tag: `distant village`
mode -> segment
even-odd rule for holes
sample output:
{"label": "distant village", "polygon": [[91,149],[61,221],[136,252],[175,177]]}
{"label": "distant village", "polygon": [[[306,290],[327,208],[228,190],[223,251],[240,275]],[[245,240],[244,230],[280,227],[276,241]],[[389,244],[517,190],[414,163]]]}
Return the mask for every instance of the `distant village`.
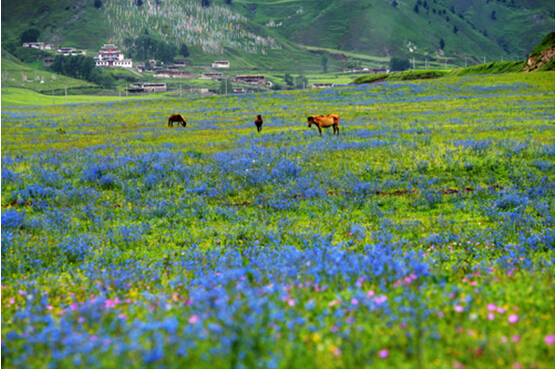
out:
{"label": "distant village", "polygon": [[[134,67],[132,59],[126,58],[116,45],[112,44],[105,44],[100,50],[97,55],[93,58],[97,67],[102,68],[122,68],[131,69],[135,68],[138,72],[144,72],[149,71],[154,72],[153,77],[162,79],[187,78],[204,79],[216,81],[220,81],[224,79],[224,74],[220,72],[211,71],[202,73],[200,77],[197,73],[192,73],[185,70],[186,65],[186,61],[179,61],[167,66],[157,66],[155,60],[148,60],[148,67],[144,64],[136,64]],[[39,42],[25,43],[21,46],[35,49],[56,51],[59,55],[70,56],[86,55],[86,51],[79,50],[73,47],[62,47],[56,48],[51,44]],[[237,75],[229,80],[236,83],[269,88],[273,86],[273,82],[265,80],[265,75],[259,74],[257,75]],[[126,91],[135,93],[144,92],[163,92],[167,91],[167,83],[137,83],[130,86]],[[389,69],[374,69],[363,67],[357,67],[344,72],[374,74],[389,73]],[[214,61],[211,67],[215,69],[230,68],[230,61]],[[327,88],[337,86],[336,84],[328,83],[316,83],[311,85],[311,88]],[[191,88],[190,93],[210,94],[212,91],[206,88]],[[48,67],[54,63],[54,58],[49,57],[44,59],[43,66]],[[244,88],[236,87],[230,93],[242,93],[246,92]]]}

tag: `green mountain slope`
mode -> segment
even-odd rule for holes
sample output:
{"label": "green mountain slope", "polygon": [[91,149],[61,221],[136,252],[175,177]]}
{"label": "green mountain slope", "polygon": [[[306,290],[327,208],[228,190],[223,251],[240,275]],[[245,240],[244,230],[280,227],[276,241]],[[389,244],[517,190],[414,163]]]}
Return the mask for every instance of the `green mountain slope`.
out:
{"label": "green mountain slope", "polygon": [[40,40],[66,46],[75,46],[96,52],[103,43],[115,42],[123,48],[126,37],[137,38],[144,30],[177,45],[185,42],[191,49],[193,58],[214,60],[215,56],[234,58],[243,62],[244,68],[283,69],[292,67],[314,70],[320,68],[320,56],[312,57],[301,46],[326,49],[332,52],[388,58],[395,56],[405,56],[421,61],[440,61],[458,65],[507,60],[520,60],[525,58],[543,36],[554,30],[554,6],[551,0],[235,0],[228,4],[223,0],[212,0],[210,7],[201,7],[201,0],[143,0],[140,7],[135,0],[101,0],[102,6],[97,10],[93,0],[22,0],[2,2],[2,40],[18,41],[20,33],[33,25],[41,31]]}
{"label": "green mountain slope", "polygon": [[[514,60],[523,59],[544,35],[554,30],[554,5],[553,1],[537,0],[530,1],[520,0],[397,0],[373,0],[289,1],[261,0],[256,2],[236,1],[244,6],[245,11],[249,10],[253,20],[259,23],[275,25],[274,29],[295,42],[346,51],[357,51],[379,56],[402,56],[431,57],[444,54],[455,59],[464,55],[482,61],[484,57],[491,60],[509,59]],[[441,38],[445,47],[441,49]]]}

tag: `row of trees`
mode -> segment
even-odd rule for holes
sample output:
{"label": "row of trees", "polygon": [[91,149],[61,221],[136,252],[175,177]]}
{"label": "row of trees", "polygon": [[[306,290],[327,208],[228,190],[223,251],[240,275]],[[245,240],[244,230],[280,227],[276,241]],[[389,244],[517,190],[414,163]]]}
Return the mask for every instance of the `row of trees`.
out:
{"label": "row of trees", "polygon": [[179,50],[176,46],[165,42],[149,35],[147,31],[146,31],[137,38],[125,38],[123,45],[124,49],[130,54],[132,58],[144,61],[151,59],[159,60],[165,63],[172,63],[178,54],[188,58],[189,52],[187,45],[182,44]]}
{"label": "row of trees", "polygon": [[69,56],[57,55],[54,60],[54,63],[49,67],[53,72],[77,79],[82,79],[109,89],[114,87],[114,79],[109,73],[105,72],[98,68],[97,68],[93,58],[81,55],[77,56]]}

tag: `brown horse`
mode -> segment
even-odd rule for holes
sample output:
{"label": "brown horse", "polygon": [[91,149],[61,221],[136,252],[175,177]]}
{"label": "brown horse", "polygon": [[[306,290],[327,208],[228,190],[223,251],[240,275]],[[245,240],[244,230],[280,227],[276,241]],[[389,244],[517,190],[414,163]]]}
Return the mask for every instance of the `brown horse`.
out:
{"label": "brown horse", "polygon": [[185,120],[182,115],[178,114],[173,114],[175,115],[171,115],[168,120],[168,127],[173,127],[173,123],[176,122],[177,122],[179,127],[180,123],[182,127],[186,127],[187,124]]}
{"label": "brown horse", "polygon": [[263,120],[261,116],[262,115],[257,115],[257,117],[254,122],[257,127],[257,131],[260,132],[262,131]]}
{"label": "brown horse", "polygon": [[331,126],[333,127],[333,134],[339,135],[340,130],[338,126],[340,117],[334,114],[330,114],[326,116],[319,115],[315,116],[310,116],[306,119],[308,119],[308,128],[313,124],[317,125],[320,134],[322,135],[322,127],[327,128]]}

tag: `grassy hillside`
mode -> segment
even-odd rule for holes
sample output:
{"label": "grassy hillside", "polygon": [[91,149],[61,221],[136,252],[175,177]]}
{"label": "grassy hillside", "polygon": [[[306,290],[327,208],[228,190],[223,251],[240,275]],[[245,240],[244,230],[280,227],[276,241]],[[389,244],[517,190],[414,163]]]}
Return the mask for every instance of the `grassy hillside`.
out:
{"label": "grassy hillside", "polygon": [[555,44],[555,33],[553,32],[543,38],[543,39],[532,51],[527,60],[506,62],[495,62],[477,65],[464,68],[458,68],[450,71],[432,70],[413,70],[387,74],[379,74],[359,76],[350,83],[354,84],[373,83],[387,81],[409,80],[439,78],[445,76],[459,76],[489,74],[515,73],[536,71],[541,72],[555,70],[554,56]]}
{"label": "grassy hillside", "polygon": [[[518,0],[509,2],[468,0],[460,1],[420,0],[399,0],[394,8],[392,1],[371,0],[367,2],[352,0],[314,1],[282,1],[264,0],[255,3],[248,1],[235,1],[236,6],[241,5],[245,11],[252,15],[252,19],[261,24],[275,23],[277,31],[292,40],[304,44],[346,51],[359,51],[378,56],[414,56],[418,58],[440,58],[444,55],[450,59],[457,59],[463,64],[463,55],[480,60],[494,61],[523,59],[543,36],[554,29],[554,6],[550,1],[539,1],[527,2]],[[444,39],[445,47],[440,51],[440,39]]]}
{"label": "grassy hillside", "polygon": [[98,86],[88,82],[60,75],[37,68],[32,68],[20,61],[12,55],[3,50],[1,62],[2,87],[14,87],[31,89],[38,92],[51,93],[53,90],[59,92],[67,88],[74,91],[79,89],[84,93],[98,92],[100,88]]}
{"label": "grassy hillside", "polygon": [[19,1],[2,1],[1,7],[2,13],[2,42],[10,40],[19,42],[19,35],[28,28],[35,27],[41,31],[40,41],[53,43],[59,46],[69,46],[93,50],[97,51],[102,44],[107,42],[113,31],[108,26],[105,14],[94,6],[93,0],[23,0]]}
{"label": "grassy hillside", "polygon": [[147,2],[140,7],[127,0],[104,1],[100,9],[95,8],[92,0],[23,0],[2,3],[2,27],[3,41],[17,41],[22,31],[34,25],[41,31],[41,41],[80,47],[96,51],[104,43],[111,41],[122,44],[125,37],[137,37],[143,30],[177,44],[185,42],[192,49],[192,62],[204,62],[217,56],[235,59],[241,68],[286,69],[304,64],[306,69],[313,70],[320,68],[320,59],[311,57],[297,45],[328,49],[334,53],[348,53],[387,58],[394,56],[414,57],[419,61],[436,62],[462,66],[467,62],[473,64],[484,61],[521,60],[531,51],[541,37],[554,29],[554,8],[552,2],[545,0],[512,0],[508,1],[462,0],[363,0],[234,0],[231,5],[215,0],[209,8],[203,8],[197,0],[185,1],[171,0]]}

